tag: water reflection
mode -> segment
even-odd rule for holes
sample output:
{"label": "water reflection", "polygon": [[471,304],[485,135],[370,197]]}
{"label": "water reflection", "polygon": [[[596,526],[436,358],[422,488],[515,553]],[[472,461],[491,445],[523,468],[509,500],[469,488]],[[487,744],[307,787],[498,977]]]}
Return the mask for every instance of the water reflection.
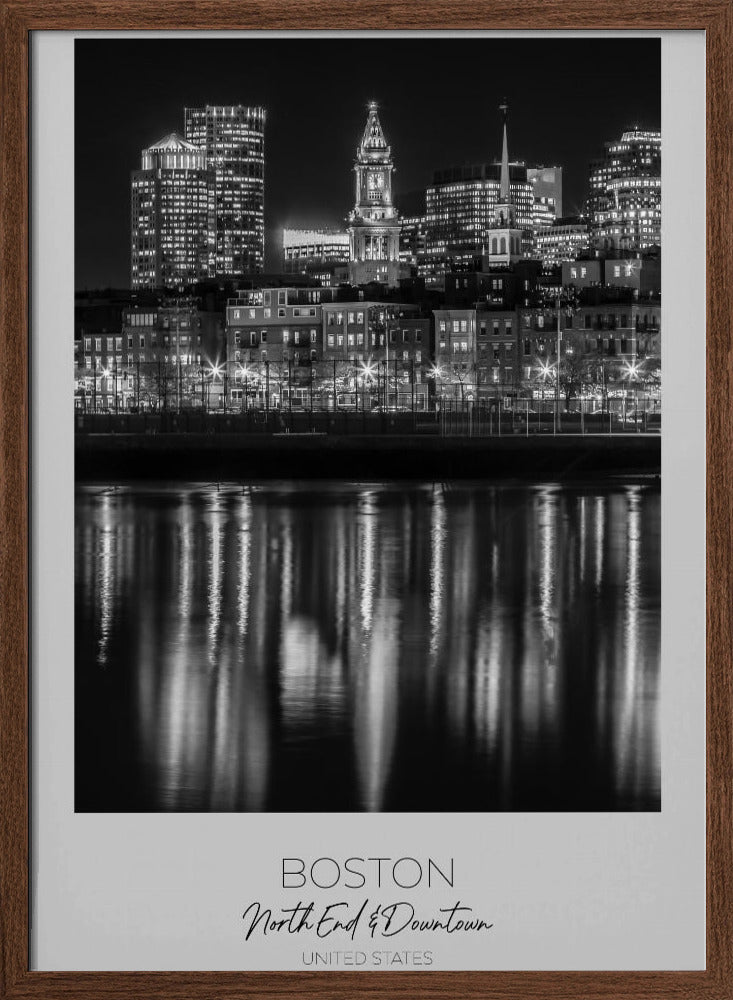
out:
{"label": "water reflection", "polygon": [[660,496],[657,486],[635,484],[600,488],[442,484],[370,486],[332,483],[170,488],[82,488],[76,496],[76,804],[78,811],[655,810],[660,806],[659,731]]}

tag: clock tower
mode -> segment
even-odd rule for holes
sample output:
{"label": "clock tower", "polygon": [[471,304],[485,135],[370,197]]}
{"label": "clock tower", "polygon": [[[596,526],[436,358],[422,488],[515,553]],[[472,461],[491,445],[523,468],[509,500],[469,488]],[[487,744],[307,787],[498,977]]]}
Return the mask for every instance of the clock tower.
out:
{"label": "clock tower", "polygon": [[353,285],[376,281],[392,286],[398,284],[400,274],[399,247],[400,226],[392,198],[392,177],[394,170],[390,147],[386,142],[379,118],[377,102],[369,102],[367,120],[355,162],[355,206],[349,216],[350,260],[349,275]]}

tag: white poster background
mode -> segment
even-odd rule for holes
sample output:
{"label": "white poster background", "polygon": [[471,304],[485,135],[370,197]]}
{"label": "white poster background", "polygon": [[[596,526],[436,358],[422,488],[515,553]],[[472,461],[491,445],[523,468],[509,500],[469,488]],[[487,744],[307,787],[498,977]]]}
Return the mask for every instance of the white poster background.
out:
{"label": "white poster background", "polygon": [[[662,571],[662,812],[645,814],[86,814],[74,815],[73,538],[73,336],[74,322],[73,176],[73,33],[51,32],[32,36],[32,390],[33,394],[32,901],[32,968],[40,970],[174,970],[299,969],[314,951],[363,950],[373,970],[373,950],[431,951],[433,969],[597,969],[601,970],[702,969],[705,962],[705,713],[704,578],[705,564],[705,48],[703,32],[662,32],[663,228],[663,347],[664,389]],[[327,939],[277,935],[244,940],[242,912],[255,899],[280,908],[311,897],[320,904],[365,898],[383,903],[407,897],[419,913],[430,914],[461,899],[495,927],[487,934],[403,935],[392,941]],[[454,889],[383,890],[284,892],[280,886],[281,857],[354,856],[454,860]],[[612,100],[615,86],[633,90],[633,68],[598,99]]]}

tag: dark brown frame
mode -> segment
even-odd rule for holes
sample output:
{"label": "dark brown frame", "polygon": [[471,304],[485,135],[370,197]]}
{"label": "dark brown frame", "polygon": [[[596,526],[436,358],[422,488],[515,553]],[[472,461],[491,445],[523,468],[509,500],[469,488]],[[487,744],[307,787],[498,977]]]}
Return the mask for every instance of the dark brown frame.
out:
{"label": "dark brown frame", "polygon": [[[129,997],[211,998],[386,997],[535,998],[712,1000],[733,998],[733,764],[732,659],[733,506],[729,491],[732,471],[733,320],[733,0],[616,0],[605,6],[581,0],[423,0],[418,9],[406,0],[263,0],[37,0],[0,0],[0,541],[0,996],[11,998],[87,997],[94,1000]],[[29,33],[33,30],[128,29],[374,29],[515,28],[706,29],[707,148],[707,970],[703,972],[337,972],[56,973],[29,971],[29,466]]]}

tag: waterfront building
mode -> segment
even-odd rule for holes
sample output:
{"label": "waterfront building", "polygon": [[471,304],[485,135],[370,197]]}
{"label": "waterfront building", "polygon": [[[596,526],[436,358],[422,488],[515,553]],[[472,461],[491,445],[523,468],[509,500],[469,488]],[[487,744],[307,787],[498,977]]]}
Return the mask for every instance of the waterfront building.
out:
{"label": "waterfront building", "polygon": [[435,310],[436,346],[436,392],[441,395],[463,400],[480,400],[513,391],[515,387],[517,364],[517,312],[512,309],[493,308],[489,302],[473,308],[457,307]]}
{"label": "waterfront building", "polygon": [[295,398],[299,403],[312,390],[318,364],[323,358],[322,303],[334,299],[337,290],[331,288],[293,285],[242,290],[226,305],[226,349],[229,401],[234,408],[246,409],[252,406],[279,407]]}
{"label": "waterfront building", "polygon": [[325,286],[348,280],[348,268],[350,257],[350,238],[348,232],[329,229],[310,230],[286,228],[282,230],[282,251],[283,273],[305,275],[321,281]]}
{"label": "waterfront building", "polygon": [[421,315],[417,305],[370,300],[339,301],[340,289],[295,287],[240,291],[226,308],[228,370],[231,402],[236,407],[238,400],[249,399],[251,405],[285,406],[292,394],[295,403],[311,405],[313,393],[323,402],[322,392],[331,393],[336,378],[339,394],[354,392],[356,378],[360,378],[359,392],[367,392],[371,382],[389,376],[393,391],[405,392],[406,380],[411,393],[426,394],[424,377],[424,371],[430,364],[430,319]]}
{"label": "waterfront building", "polygon": [[181,289],[207,276],[214,235],[214,173],[208,168],[204,151],[172,132],[141,152],[141,169],[131,172],[131,285],[132,289],[155,288]]}
{"label": "waterfront building", "polygon": [[201,310],[198,300],[190,297],[162,297],[138,304],[128,304],[121,312],[121,321],[114,331],[80,330],[80,351],[85,377],[85,409],[120,412],[133,410],[183,409],[201,405],[218,406],[219,389],[210,386],[216,370],[224,362],[225,352],[223,317],[219,312]]}
{"label": "waterfront building", "polygon": [[517,321],[516,310],[493,309],[489,304],[478,307],[476,315],[476,380],[478,386],[496,390],[501,394],[514,390],[516,381],[517,367]]}
{"label": "waterfront building", "polygon": [[322,315],[323,303],[333,301],[335,289],[310,287],[278,287],[250,290],[241,290],[235,299],[230,300],[226,308],[227,359],[236,366],[289,365],[302,367],[322,359]]}
{"label": "waterfront building", "polygon": [[454,384],[474,383],[476,356],[476,308],[455,307],[434,310],[436,338],[435,358],[436,368],[436,376],[441,383]]}
{"label": "waterfront building", "polygon": [[264,264],[264,179],[265,167],[264,134],[266,113],[262,107],[208,105],[201,108],[185,108],[186,140],[205,151],[206,164],[214,173],[214,199],[215,221],[209,271],[211,277],[235,277],[246,273],[261,272]]}
{"label": "waterfront building", "polygon": [[[625,289],[623,294],[601,288],[592,288],[583,293],[580,305],[572,310],[560,307],[560,355],[563,373],[571,367],[579,379],[602,381],[613,380],[622,386],[629,381],[640,362],[658,360],[661,352],[661,308],[658,296],[647,301],[636,300],[632,289]],[[518,348],[520,370],[519,383],[524,389],[541,392],[552,381],[557,358],[558,332],[558,311],[556,306],[548,306],[517,310]]]}
{"label": "waterfront building", "polygon": [[661,132],[635,128],[622,134],[621,138],[606,144],[604,157],[591,164],[589,182],[590,187],[588,204],[595,245],[603,249],[634,251],[661,244]]}
{"label": "waterfront building", "polygon": [[323,306],[324,358],[328,360],[399,363],[415,366],[419,370],[430,362],[430,319],[420,315],[419,307],[415,304],[380,301],[353,301],[334,303]]}
{"label": "waterfront building", "polygon": [[418,306],[414,304],[379,301],[358,300],[350,302],[337,302],[323,306],[324,359],[333,365],[333,377],[343,402],[366,408],[372,403],[394,408],[426,409],[429,392],[428,374],[431,368],[431,317],[422,315]]}
{"label": "waterfront building", "polygon": [[[661,347],[661,308],[658,294],[639,300],[633,288],[605,288],[600,285],[585,288],[576,307],[534,301],[531,305],[501,306],[488,300],[472,306],[451,305],[435,310],[435,365],[436,393],[447,398],[479,401],[497,396],[552,395],[558,354],[558,315],[560,354],[563,378],[610,383],[622,388],[638,377],[639,363],[659,361]],[[594,261],[589,264],[599,267],[601,262]]]}
{"label": "waterfront building", "polygon": [[355,205],[349,216],[350,260],[350,282],[355,285],[379,282],[393,287],[398,285],[401,272],[399,254],[400,224],[397,210],[393,202],[392,187],[394,168],[390,147],[386,141],[378,115],[377,102],[369,102],[367,120],[354,164],[355,184]]}

